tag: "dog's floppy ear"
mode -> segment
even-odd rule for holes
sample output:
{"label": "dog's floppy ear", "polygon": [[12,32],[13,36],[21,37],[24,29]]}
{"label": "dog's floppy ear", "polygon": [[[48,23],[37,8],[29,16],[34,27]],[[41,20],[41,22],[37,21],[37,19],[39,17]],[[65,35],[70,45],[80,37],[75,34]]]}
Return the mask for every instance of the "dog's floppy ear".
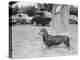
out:
{"label": "dog's floppy ear", "polygon": [[38,34],[42,36],[45,34],[48,34],[47,29],[43,28],[39,30],[41,31],[38,33]]}
{"label": "dog's floppy ear", "polygon": [[43,36],[44,33],[42,32],[37,33],[42,36]]}
{"label": "dog's floppy ear", "polygon": [[48,32],[47,29],[43,28],[39,31],[42,32],[46,32],[47,33]]}

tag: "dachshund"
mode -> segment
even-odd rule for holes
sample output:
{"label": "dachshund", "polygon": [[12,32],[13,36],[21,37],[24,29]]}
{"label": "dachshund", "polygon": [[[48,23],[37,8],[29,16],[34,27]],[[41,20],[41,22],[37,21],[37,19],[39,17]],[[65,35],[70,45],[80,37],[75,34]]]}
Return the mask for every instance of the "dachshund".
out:
{"label": "dachshund", "polygon": [[70,43],[69,45],[70,39],[68,36],[62,35],[57,35],[53,36],[48,34],[48,31],[44,28],[42,28],[39,33],[42,37],[43,39],[43,43],[48,47],[50,47],[54,45],[58,45],[62,43],[64,43],[69,50],[70,48]]}

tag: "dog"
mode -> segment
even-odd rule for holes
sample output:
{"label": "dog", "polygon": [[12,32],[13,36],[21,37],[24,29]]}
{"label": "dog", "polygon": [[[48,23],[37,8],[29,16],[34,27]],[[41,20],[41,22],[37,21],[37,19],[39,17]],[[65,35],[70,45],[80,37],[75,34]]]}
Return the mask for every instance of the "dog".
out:
{"label": "dog", "polygon": [[42,37],[43,39],[43,43],[48,47],[49,47],[61,44],[61,43],[65,43],[63,44],[66,45],[67,48],[70,49],[70,43],[69,45],[70,39],[68,36],[62,35],[57,35],[53,36],[48,34],[48,31],[44,28],[42,28],[39,33]]}

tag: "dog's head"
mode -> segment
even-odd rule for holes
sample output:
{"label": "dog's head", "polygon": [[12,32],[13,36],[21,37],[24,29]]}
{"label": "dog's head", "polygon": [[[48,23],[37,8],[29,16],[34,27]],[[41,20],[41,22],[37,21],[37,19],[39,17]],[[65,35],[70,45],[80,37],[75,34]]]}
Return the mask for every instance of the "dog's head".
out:
{"label": "dog's head", "polygon": [[47,29],[43,28],[41,29],[40,30],[39,35],[43,36],[44,34],[48,34],[48,33]]}

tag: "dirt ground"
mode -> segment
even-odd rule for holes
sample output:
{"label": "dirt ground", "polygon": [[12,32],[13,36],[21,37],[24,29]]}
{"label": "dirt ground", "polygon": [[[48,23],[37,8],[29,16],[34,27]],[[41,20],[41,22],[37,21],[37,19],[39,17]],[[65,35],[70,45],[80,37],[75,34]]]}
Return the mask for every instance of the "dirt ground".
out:
{"label": "dirt ground", "polygon": [[[20,58],[18,59],[23,58],[31,58],[46,57],[61,56],[63,56],[68,55],[66,56],[71,55],[77,55],[78,51],[77,52],[78,48],[78,27],[75,23],[74,26],[72,23],[69,27],[70,32],[68,34],[70,38],[70,40],[71,50],[68,50],[64,45],[54,46],[50,47],[52,48],[45,48],[47,47],[43,44],[42,37],[38,34],[40,29],[44,27],[42,26],[38,26],[26,25],[16,25],[12,26],[12,51],[13,55],[12,53],[13,58],[18,58],[16,59]],[[49,30],[49,33],[51,28],[46,26],[45,27],[45,28]],[[54,30],[53,32],[55,32]]]}

